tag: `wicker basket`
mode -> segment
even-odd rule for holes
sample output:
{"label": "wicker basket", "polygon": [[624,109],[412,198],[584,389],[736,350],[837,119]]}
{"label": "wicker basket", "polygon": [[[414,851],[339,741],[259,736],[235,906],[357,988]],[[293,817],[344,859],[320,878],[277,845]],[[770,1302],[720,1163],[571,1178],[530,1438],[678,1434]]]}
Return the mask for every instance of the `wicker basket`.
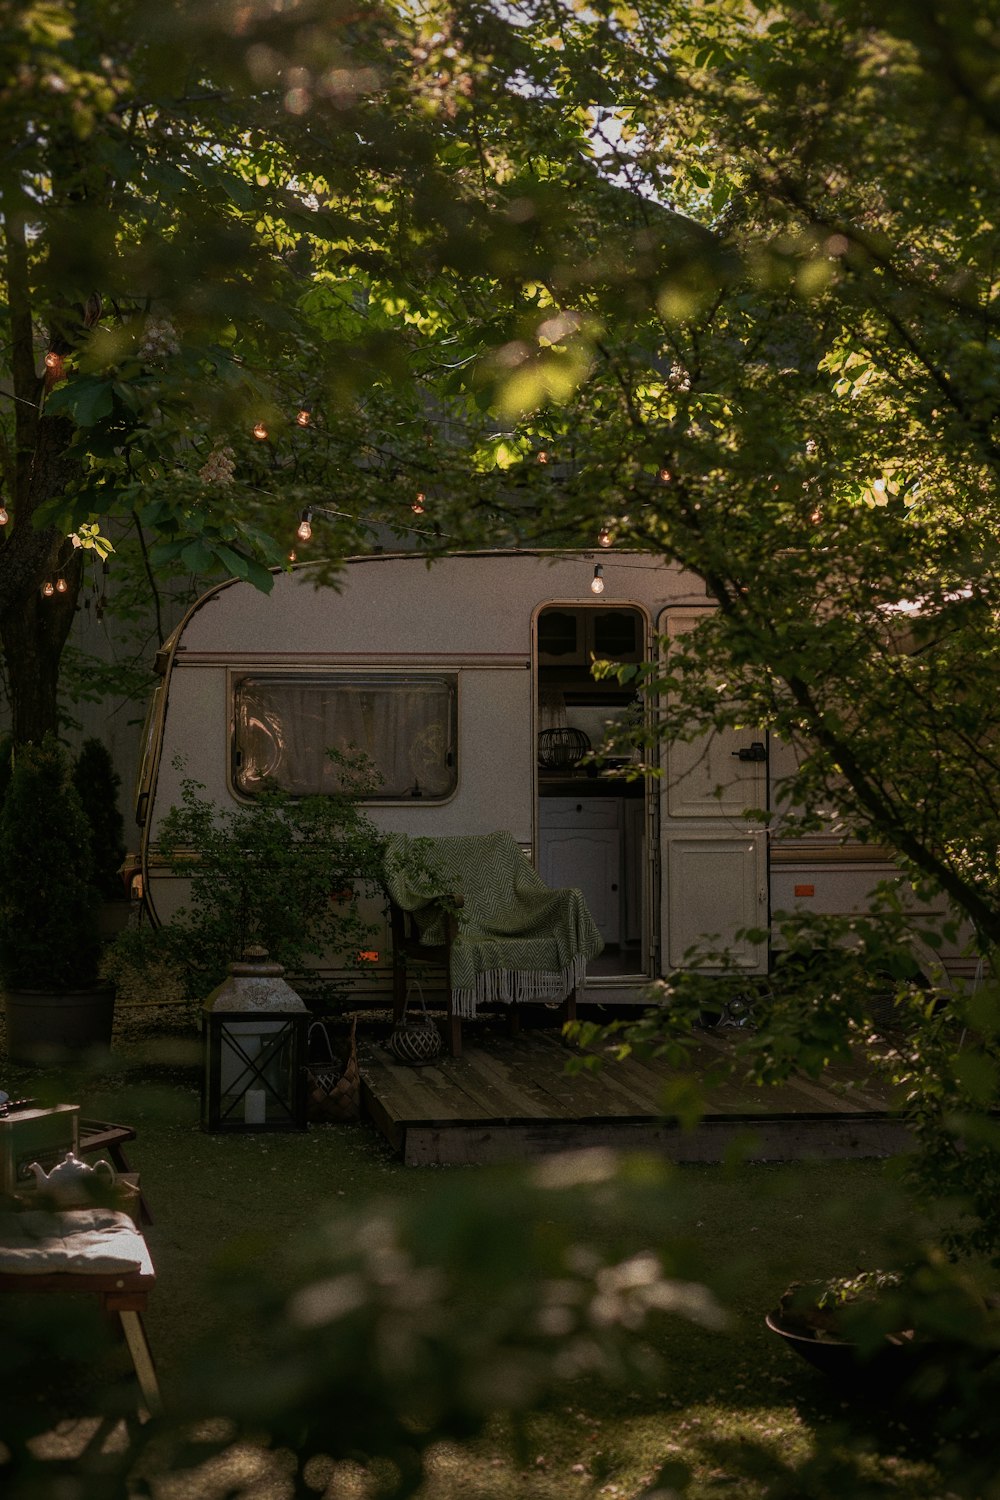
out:
{"label": "wicker basket", "polygon": [[436,1060],[441,1050],[441,1036],[436,1026],[427,1013],[422,990],[419,985],[415,985],[419,997],[422,1014],[420,1018],[412,1020],[406,1019],[410,998],[410,991],[407,992],[402,1018],[394,1027],[388,1040],[388,1048],[398,1062],[414,1066],[426,1065]]}
{"label": "wicker basket", "polygon": [[360,1115],[360,1075],[358,1066],[356,1040],[356,1019],[352,1019],[347,1055],[342,1061],[336,1058],[325,1023],[317,1021],[310,1024],[308,1038],[309,1060],[306,1065],[307,1118],[311,1123],[346,1122],[356,1120]]}

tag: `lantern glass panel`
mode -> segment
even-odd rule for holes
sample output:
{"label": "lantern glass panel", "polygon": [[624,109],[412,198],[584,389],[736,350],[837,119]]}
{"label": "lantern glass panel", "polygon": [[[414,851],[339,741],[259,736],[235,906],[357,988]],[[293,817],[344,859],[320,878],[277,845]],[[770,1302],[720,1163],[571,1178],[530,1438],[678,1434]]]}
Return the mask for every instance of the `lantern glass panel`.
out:
{"label": "lantern glass panel", "polygon": [[222,1130],[300,1128],[301,1054],[298,1018],[279,1018],[243,1014],[234,1016],[215,1013],[208,1022],[208,1045],[205,1051],[205,1094],[208,1128]]}

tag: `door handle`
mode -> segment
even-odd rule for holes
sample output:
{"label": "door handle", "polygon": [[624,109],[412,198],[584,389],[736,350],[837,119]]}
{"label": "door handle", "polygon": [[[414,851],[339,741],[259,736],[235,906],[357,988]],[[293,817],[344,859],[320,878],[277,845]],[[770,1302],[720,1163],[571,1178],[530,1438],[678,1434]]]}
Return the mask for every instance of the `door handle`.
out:
{"label": "door handle", "polygon": [[749,747],[742,747],[732,752],[732,756],[743,762],[754,762],[761,763],[766,761],[767,755],[764,743],[760,741],[753,741]]}

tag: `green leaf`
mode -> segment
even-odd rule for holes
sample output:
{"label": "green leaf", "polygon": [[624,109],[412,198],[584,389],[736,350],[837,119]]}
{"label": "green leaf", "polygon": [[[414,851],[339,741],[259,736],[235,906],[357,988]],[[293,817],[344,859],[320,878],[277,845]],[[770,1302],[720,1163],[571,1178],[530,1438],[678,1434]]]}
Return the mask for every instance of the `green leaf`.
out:
{"label": "green leaf", "polygon": [[46,410],[50,412],[62,412],[73,417],[79,426],[85,428],[91,427],[112,413],[114,408],[113,385],[111,381],[88,376],[81,376],[54,390],[46,400]]}
{"label": "green leaf", "polygon": [[196,574],[206,573],[211,570],[216,560],[216,556],[213,550],[201,540],[195,540],[185,543],[180,552],[180,558],[185,568]]}

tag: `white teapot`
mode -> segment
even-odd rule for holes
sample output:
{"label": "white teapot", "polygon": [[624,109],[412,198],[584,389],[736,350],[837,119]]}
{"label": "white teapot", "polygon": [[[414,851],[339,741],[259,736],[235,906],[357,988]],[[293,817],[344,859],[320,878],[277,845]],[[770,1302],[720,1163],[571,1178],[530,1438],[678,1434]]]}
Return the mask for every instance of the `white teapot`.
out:
{"label": "white teapot", "polygon": [[38,1191],[60,1207],[86,1205],[94,1201],[95,1188],[102,1184],[106,1189],[117,1181],[117,1172],[109,1161],[101,1159],[93,1165],[83,1162],[71,1149],[62,1160],[47,1174],[38,1162],[31,1163],[29,1169],[33,1173]]}

